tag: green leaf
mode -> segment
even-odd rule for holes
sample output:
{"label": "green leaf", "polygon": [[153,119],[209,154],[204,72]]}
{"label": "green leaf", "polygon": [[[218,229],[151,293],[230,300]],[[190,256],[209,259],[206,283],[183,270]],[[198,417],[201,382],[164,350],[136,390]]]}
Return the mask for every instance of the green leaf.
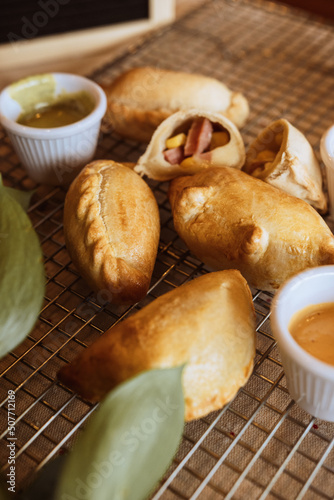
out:
{"label": "green leaf", "polygon": [[182,434],[184,423],[184,402],[181,379],[183,366],[169,369],[147,371],[122,384],[108,394],[92,417],[67,459],[56,496],[56,500],[76,500],[80,499],[91,500],[143,500],[149,495],[165,472],[177,450]]}
{"label": "green leaf", "polygon": [[26,212],[28,210],[31,198],[35,191],[34,190],[30,191],[23,191],[8,187],[4,187],[4,188],[8,194],[12,196],[22,207]]}
{"label": "green leaf", "polygon": [[6,354],[20,343],[29,334],[35,323],[42,305],[45,286],[44,268],[40,243],[37,235],[33,228],[30,220],[20,204],[8,192],[6,188],[0,182],[0,301],[1,305],[0,312],[0,358]]}
{"label": "green leaf", "polygon": [[[31,198],[35,191],[36,190],[26,191],[19,190],[9,187],[3,186],[6,192],[12,196],[22,207],[26,212],[28,210]],[[0,186],[2,186],[2,182],[1,175],[0,176]]]}

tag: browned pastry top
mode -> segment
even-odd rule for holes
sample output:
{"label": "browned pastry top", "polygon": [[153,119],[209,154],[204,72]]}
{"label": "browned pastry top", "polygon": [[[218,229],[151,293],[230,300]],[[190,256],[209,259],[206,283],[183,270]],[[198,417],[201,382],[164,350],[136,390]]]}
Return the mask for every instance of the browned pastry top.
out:
{"label": "browned pastry top", "polygon": [[141,299],[147,292],[155,262],[160,232],[159,212],[155,198],[146,182],[129,167],[109,160],[100,160],[88,164],[71,185],[66,197],[64,212],[64,230],[67,249],[74,263],[87,282],[96,290],[105,290],[109,292],[109,301],[116,303],[134,303]]}
{"label": "browned pastry top", "polygon": [[233,398],[239,388],[246,382],[252,371],[255,348],[255,316],[251,293],[245,280],[238,271],[232,270],[206,274],[161,296],[135,314],[110,329],[70,364],[63,367],[59,374],[59,379],[82,396],[93,402],[98,401],[106,395],[114,386],[144,370],[184,365],[183,380],[187,420],[198,418],[222,406]]}
{"label": "browned pastry top", "polygon": [[324,220],[309,204],[239,170],[227,167],[211,168],[192,176],[178,177],[171,182],[169,193],[176,231],[195,255],[214,269],[237,268],[245,276],[251,286],[264,290],[274,291],[288,278],[305,268],[334,263],[334,237]]}

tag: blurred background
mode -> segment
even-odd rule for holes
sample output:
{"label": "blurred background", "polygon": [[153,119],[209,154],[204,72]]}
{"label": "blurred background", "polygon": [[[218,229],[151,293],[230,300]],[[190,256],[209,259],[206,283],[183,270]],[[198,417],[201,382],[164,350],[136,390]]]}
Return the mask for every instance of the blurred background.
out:
{"label": "blurred background", "polygon": [[[50,71],[67,71],[82,74],[87,74],[109,61],[138,37],[173,21],[207,0],[125,0],[121,2],[114,0],[24,0],[2,0],[0,23],[0,87],[28,74]],[[287,4],[324,17],[328,20],[334,20],[334,0],[283,0],[282,5]]]}

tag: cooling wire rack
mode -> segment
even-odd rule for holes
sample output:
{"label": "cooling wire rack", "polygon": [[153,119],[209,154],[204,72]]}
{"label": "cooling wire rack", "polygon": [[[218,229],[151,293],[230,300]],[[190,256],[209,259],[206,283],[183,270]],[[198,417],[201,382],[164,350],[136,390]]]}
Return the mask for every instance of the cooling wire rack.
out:
{"label": "cooling wire rack", "polygon": [[[207,271],[204,265],[190,254],[175,232],[167,197],[168,183],[148,181],[160,206],[161,234],[158,256],[149,293],[141,303],[129,308],[110,305],[101,294],[94,294],[76,271],[66,251],[62,223],[65,189],[34,185],[17,159],[5,134],[0,130],[0,168],[5,184],[22,189],[37,188],[28,213],[40,238],[44,254],[47,283],[44,304],[35,328],[20,346],[0,361],[0,434],[0,451],[2,474],[7,472],[7,398],[9,389],[16,392],[16,480],[18,488],[24,489],[31,477],[53,458],[68,449],[94,408],[57,382],[56,375],[59,368],[96,339],[108,328],[158,296]],[[241,132],[246,146],[270,122],[281,117],[289,120],[306,135],[319,158],[319,139],[333,119],[334,61],[334,26],[319,18],[265,0],[211,0],[178,21],[141,39],[118,57],[90,76],[101,84],[107,84],[123,71],[134,66],[149,65],[204,74],[217,78],[234,90],[244,92],[250,103],[250,119]],[[257,318],[257,346],[253,375],[231,403],[204,418],[186,424],[183,439],[172,465],[154,495],[154,499],[285,499],[334,499],[334,424],[315,419],[297,406],[290,398],[275,341],[270,328],[270,312],[271,294],[252,289]],[[100,136],[96,158],[135,162],[146,147],[103,130]]]}

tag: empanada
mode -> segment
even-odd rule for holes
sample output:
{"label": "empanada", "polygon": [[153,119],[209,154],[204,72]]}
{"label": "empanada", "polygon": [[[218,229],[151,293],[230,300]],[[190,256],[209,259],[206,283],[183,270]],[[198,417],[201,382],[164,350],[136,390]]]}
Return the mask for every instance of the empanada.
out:
{"label": "empanada", "polygon": [[139,159],[134,170],[141,175],[145,174],[150,178],[161,181],[170,180],[178,176],[193,174],[211,166],[228,166],[241,169],[245,160],[245,150],[243,141],[239,131],[233,123],[225,117],[216,113],[197,110],[189,110],[176,112],[161,123],[154,133],[145,153]]}
{"label": "empanada", "polygon": [[129,167],[109,160],[101,160],[89,163],[72,183],[66,196],[64,211],[64,230],[66,246],[72,260],[85,280],[93,289],[106,291],[110,302],[121,304],[135,303],[145,296],[148,290],[156,258],[160,233],[159,210],[154,196],[147,183]]}
{"label": "empanada", "polygon": [[239,388],[245,384],[252,371],[255,352],[255,316],[251,293],[244,279],[236,269],[206,274],[159,297],[135,314],[110,329],[69,364],[60,369],[58,377],[65,385],[76,391],[84,398],[94,402],[99,401],[116,385],[145,370],[185,365],[183,373],[183,386],[186,410],[185,419],[190,420],[198,418],[220,408],[234,397]]}
{"label": "empanada", "polygon": [[227,86],[215,79],[201,75],[161,69],[154,67],[138,67],[129,70],[122,74],[110,85],[104,87],[108,101],[106,119],[112,126],[115,131],[121,135],[138,141],[149,142],[152,135],[158,125],[171,114],[179,110],[184,110],[192,108],[199,108],[207,111],[222,114],[228,118],[240,128],[245,122],[249,113],[248,102],[242,94],[231,91]]}
{"label": "empanada", "polygon": [[311,145],[303,134],[284,118],[272,123],[262,131],[250,147],[247,153],[244,171],[280,189],[309,203],[321,213],[327,213],[327,199],[323,189],[323,181],[320,167]]}
{"label": "empanada", "polygon": [[239,269],[251,287],[274,292],[282,283],[293,275],[307,268],[328,264],[334,264],[334,237],[324,220],[309,204],[239,170],[226,167],[208,169],[192,176],[179,177],[170,183],[169,196],[173,214],[175,229],[191,251],[201,260],[214,269]]}

